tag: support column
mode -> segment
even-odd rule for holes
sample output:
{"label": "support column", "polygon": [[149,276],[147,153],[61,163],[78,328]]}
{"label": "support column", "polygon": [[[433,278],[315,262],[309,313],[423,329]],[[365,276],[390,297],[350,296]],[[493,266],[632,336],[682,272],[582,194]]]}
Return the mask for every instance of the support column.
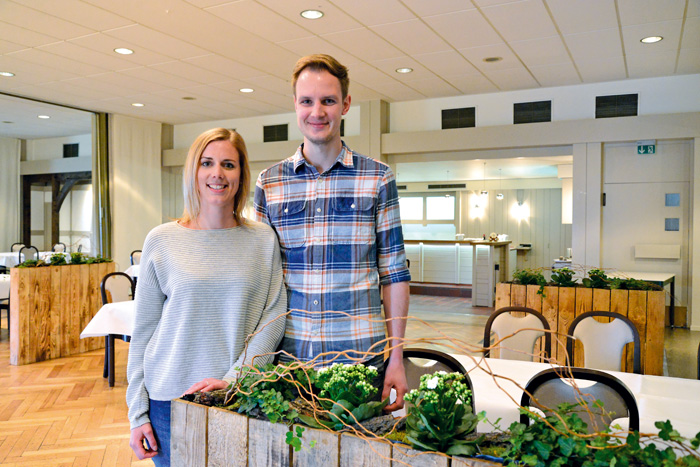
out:
{"label": "support column", "polygon": [[690,265],[689,264],[691,283],[691,291],[688,306],[688,323],[691,330],[696,331],[700,331],[700,306],[696,307],[693,305],[697,302],[700,305],[700,216],[699,212],[700,206],[700,138],[693,138],[693,173],[692,196],[692,223]]}
{"label": "support column", "polygon": [[602,211],[601,201],[602,193],[602,143],[579,143],[573,145],[573,213],[572,236],[572,264],[582,266],[587,270],[601,265]]}

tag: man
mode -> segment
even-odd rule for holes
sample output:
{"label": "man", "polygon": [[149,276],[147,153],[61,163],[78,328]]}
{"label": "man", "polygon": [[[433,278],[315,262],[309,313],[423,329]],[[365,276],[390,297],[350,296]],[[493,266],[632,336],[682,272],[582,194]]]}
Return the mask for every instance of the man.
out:
{"label": "man", "polygon": [[[403,407],[403,397],[407,389],[401,340],[404,336],[408,304],[410,275],[406,265],[395,176],[387,165],[351,151],[340,138],[340,124],[350,105],[348,69],[328,55],[312,55],[299,59],[291,76],[298,125],[304,137],[304,142],[293,156],[262,172],[257,181],[255,196],[256,219],[271,225],[276,231],[281,245],[284,274],[288,292],[290,313],[281,349],[303,361],[315,360],[324,364],[359,361],[377,367],[384,376],[381,395],[383,401],[395,388],[398,400],[384,409],[390,411]],[[385,367],[382,354],[385,324],[391,350]],[[386,321],[381,318],[382,297]],[[366,356],[365,352],[376,352],[377,356]]]}

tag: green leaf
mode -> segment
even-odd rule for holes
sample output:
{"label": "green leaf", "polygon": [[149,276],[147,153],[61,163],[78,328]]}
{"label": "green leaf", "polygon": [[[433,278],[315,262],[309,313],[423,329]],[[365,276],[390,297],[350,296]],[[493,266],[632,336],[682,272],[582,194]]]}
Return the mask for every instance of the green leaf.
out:
{"label": "green leaf", "polygon": [[572,453],[576,444],[575,440],[565,437],[558,437],[557,443],[560,449],[562,455],[569,457]]}
{"label": "green leaf", "polygon": [[472,456],[477,453],[477,447],[472,443],[456,441],[446,452],[446,454],[451,455]]}

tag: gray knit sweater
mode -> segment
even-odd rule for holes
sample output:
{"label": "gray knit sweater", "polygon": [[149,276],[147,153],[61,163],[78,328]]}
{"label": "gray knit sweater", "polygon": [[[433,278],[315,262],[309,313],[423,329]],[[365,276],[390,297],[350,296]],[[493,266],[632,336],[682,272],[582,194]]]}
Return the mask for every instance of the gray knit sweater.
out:
{"label": "gray knit sweater", "polygon": [[[205,378],[231,379],[236,377],[236,368],[249,363],[253,356],[275,351],[284,333],[286,300],[279,249],[276,236],[270,226],[247,220],[243,225],[229,229],[211,230],[193,230],[172,222],[157,227],[150,232],[144,243],[136,294],[136,316],[129,351],[127,374],[129,384],[126,395],[131,429],[148,422],[149,400],[171,400],[180,396],[193,384]],[[268,323],[262,331],[251,339],[244,355],[245,338]],[[271,358],[255,358],[255,365],[270,362]]]}

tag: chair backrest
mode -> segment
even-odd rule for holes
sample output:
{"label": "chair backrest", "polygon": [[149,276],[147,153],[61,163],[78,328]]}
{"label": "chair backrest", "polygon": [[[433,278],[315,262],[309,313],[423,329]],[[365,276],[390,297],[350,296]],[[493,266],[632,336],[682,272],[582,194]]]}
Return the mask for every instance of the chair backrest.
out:
{"label": "chair backrest", "polygon": [[19,252],[20,249],[25,246],[23,243],[13,243],[11,247],[11,252]]}
{"label": "chair backrest", "polygon": [[[23,261],[32,260],[39,260],[40,258],[38,249],[34,246],[22,246],[19,251],[18,256],[18,263],[22,263]],[[24,259],[21,258],[24,254]]]}
{"label": "chair backrest", "polygon": [[407,348],[403,352],[403,360],[406,373],[407,383],[409,391],[413,389],[418,389],[420,384],[420,377],[425,374],[431,374],[441,370],[449,373],[458,372],[464,374],[466,378],[466,383],[472,391],[471,404],[473,413],[476,413],[474,400],[473,387],[468,374],[464,367],[459,361],[449,354],[439,351],[431,349]]}
{"label": "chair backrest", "polygon": [[52,252],[57,252],[64,253],[67,251],[67,247],[64,243],[60,242],[59,242],[52,246]]}
{"label": "chair backrest", "polygon": [[78,247],[77,252],[82,252],[83,245],[81,244],[79,244]]}
{"label": "chair backrest", "polygon": [[[628,417],[629,421],[628,427],[630,431],[639,431],[639,412],[635,398],[629,388],[617,378],[609,374],[596,370],[581,368],[558,367],[544,370],[532,377],[525,387],[525,391],[521,399],[521,407],[536,407],[547,415],[551,414],[559,404],[566,403],[576,404],[581,402],[586,405],[574,409],[581,418],[587,425],[588,433],[598,432],[609,426],[613,420]],[[527,414],[521,414],[520,422],[529,425],[529,418]],[[595,404],[598,399],[603,403],[602,409]],[[595,384],[584,386],[583,382],[592,382]]]}
{"label": "chair backrest", "polygon": [[100,287],[103,304],[132,300],[135,293],[135,285],[131,277],[125,273],[121,272],[113,272],[104,276],[101,282]]}
{"label": "chair backrest", "polygon": [[[495,332],[499,339],[503,339],[498,347],[500,352],[499,358],[503,359],[527,361],[533,360],[535,342],[539,337],[544,336],[545,342],[545,357],[549,357],[551,353],[551,338],[550,327],[545,317],[532,308],[514,306],[501,308],[492,313],[485,324],[483,345],[485,358],[490,356],[491,338],[491,331]],[[513,316],[510,312],[523,312],[528,313],[523,317]],[[517,332],[518,333],[505,339],[503,338]],[[530,328],[534,330],[517,331]]]}
{"label": "chair backrest", "polygon": [[[634,342],[633,373],[641,374],[640,339],[639,333],[636,327],[629,318],[617,313],[605,311],[589,311],[581,314],[574,319],[567,332],[567,351],[572,365],[574,360],[575,339],[583,343],[584,353],[584,366],[603,370],[622,371],[621,363],[623,350],[627,343]],[[594,317],[614,318],[610,323],[603,323],[596,321]]]}
{"label": "chair backrest", "polygon": [[135,250],[131,252],[130,257],[131,265],[139,265],[140,263],[141,256],[142,252],[142,250]]}

